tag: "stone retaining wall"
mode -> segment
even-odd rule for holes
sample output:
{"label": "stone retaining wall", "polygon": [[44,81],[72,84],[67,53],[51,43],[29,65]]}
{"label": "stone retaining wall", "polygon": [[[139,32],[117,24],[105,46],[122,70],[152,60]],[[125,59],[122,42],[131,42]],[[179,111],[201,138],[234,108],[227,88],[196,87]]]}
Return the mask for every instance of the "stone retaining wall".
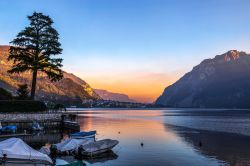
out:
{"label": "stone retaining wall", "polygon": [[61,117],[62,113],[0,113],[0,121],[3,122],[16,122],[33,121],[57,121],[61,120]]}

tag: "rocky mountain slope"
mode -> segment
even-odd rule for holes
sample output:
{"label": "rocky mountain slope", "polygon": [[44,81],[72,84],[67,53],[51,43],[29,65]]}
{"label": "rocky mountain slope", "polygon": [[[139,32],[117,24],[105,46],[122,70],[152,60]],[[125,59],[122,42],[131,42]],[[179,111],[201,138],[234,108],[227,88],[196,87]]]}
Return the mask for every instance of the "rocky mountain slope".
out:
{"label": "rocky mountain slope", "polygon": [[[37,86],[36,99],[39,99],[51,101],[67,101],[77,99],[77,100],[94,99],[101,99],[99,95],[95,93],[93,89],[83,80],[76,76],[70,73],[64,72],[64,78],[57,82],[51,82],[43,73],[39,73],[37,81]],[[9,51],[9,46],[0,46],[0,87],[8,90],[14,95],[19,84],[27,83],[29,86],[31,83],[32,74],[28,72],[21,74],[10,74],[6,72],[11,66],[11,62],[8,62],[7,59]]]}
{"label": "rocky mountain slope", "polygon": [[207,59],[203,61],[197,66],[194,67],[191,72],[185,74],[182,78],[172,85],[166,88],[161,96],[156,100],[156,104],[159,104],[171,107],[192,107],[215,108],[250,108],[250,54],[246,54],[245,52],[240,52],[236,50],[231,50],[224,54],[218,55],[212,59]]}
{"label": "rocky mountain slope", "polygon": [[137,102],[134,100],[130,99],[128,95],[119,93],[110,92],[106,90],[98,89],[94,89],[94,90],[101,98],[105,100],[109,100],[123,102]]}

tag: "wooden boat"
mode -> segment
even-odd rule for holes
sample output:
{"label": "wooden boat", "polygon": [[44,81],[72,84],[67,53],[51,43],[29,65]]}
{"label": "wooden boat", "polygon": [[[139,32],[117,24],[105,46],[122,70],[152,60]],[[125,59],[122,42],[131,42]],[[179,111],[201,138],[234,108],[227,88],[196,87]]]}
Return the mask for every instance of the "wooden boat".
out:
{"label": "wooden boat", "polygon": [[98,155],[102,153],[108,152],[109,151],[116,146],[119,142],[120,141],[108,139],[103,139],[105,140],[102,140],[94,142],[89,143],[85,145],[81,145],[78,150],[78,153],[80,153],[80,155],[87,156],[91,156],[89,157],[93,156]]}
{"label": "wooden boat", "polygon": [[71,134],[70,135],[71,138],[77,139],[90,138],[94,138],[96,134],[96,133],[95,129],[94,131],[89,131],[87,132],[83,131]]}

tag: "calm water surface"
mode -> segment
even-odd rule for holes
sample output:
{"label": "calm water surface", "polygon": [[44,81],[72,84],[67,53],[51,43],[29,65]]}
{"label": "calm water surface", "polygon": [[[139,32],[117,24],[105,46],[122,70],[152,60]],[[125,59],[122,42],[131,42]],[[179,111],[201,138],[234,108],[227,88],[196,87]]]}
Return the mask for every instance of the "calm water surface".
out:
{"label": "calm water surface", "polygon": [[152,165],[167,166],[180,166],[184,165],[197,166],[236,165],[250,165],[250,112],[243,110],[214,110],[154,110],[106,110],[96,109],[94,110],[79,110],[80,114],[78,120],[81,125],[81,130],[97,130],[98,134],[97,139],[111,138],[119,140],[119,145],[113,149],[113,153],[107,154],[104,158],[87,161],[87,165],[128,166],[133,165],[154,166]]}

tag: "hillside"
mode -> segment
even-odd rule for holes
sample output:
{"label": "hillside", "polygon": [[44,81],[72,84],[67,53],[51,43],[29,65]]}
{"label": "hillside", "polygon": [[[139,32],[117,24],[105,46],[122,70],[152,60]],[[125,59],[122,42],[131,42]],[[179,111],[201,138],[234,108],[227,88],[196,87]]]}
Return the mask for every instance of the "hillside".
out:
{"label": "hillside", "polygon": [[106,90],[98,89],[94,89],[94,90],[101,98],[105,100],[109,100],[123,102],[137,102],[134,100],[130,99],[128,95],[119,93],[110,92]]}
{"label": "hillside", "polygon": [[[78,100],[92,99],[96,100],[97,99],[101,99],[98,94],[96,94],[92,88],[85,81],[74,75],[70,73],[64,72],[64,78],[57,82],[51,82],[45,75],[40,73],[38,74],[37,85],[36,99],[41,99],[47,101],[68,101],[77,99]],[[28,72],[19,75],[17,74],[10,74],[6,72],[11,66],[11,62],[7,61],[9,46],[0,46],[0,87],[8,90],[14,95],[19,84],[27,83],[29,86],[31,83],[32,74]]]}
{"label": "hillside", "polygon": [[161,96],[156,100],[156,104],[159,104],[171,107],[186,107],[219,108],[250,108],[250,55],[244,52],[240,52],[235,50],[231,50],[224,54],[218,55],[212,59],[207,59],[202,62],[197,66],[194,67],[191,72],[185,74],[182,78],[172,85],[166,88]]}

